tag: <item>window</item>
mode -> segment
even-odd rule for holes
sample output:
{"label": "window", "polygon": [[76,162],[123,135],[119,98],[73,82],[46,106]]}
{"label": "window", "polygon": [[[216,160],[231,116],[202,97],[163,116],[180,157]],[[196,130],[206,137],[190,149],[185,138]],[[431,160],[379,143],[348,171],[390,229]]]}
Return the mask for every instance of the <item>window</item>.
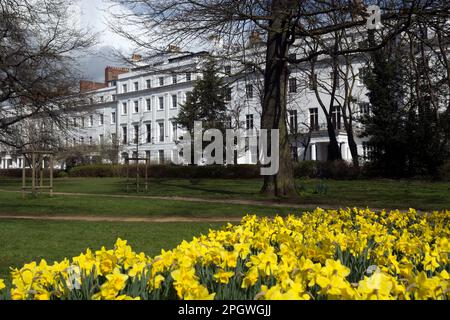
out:
{"label": "window", "polygon": [[151,126],[151,124],[146,124],[146,141],[147,143],[151,143],[152,141]]}
{"label": "window", "polygon": [[298,129],[298,123],[297,114],[297,110],[289,110],[289,125],[290,133],[293,134],[297,133]]}
{"label": "window", "polygon": [[176,109],[178,105],[177,102],[177,95],[172,95],[172,108]]}
{"label": "window", "polygon": [[254,114],[248,114],[250,115],[246,115],[246,128],[247,130],[252,129],[254,128],[253,115]]}
{"label": "window", "polygon": [[296,93],[297,91],[297,79],[295,78],[291,78],[289,79],[288,88],[288,92],[291,93]]}
{"label": "window", "polygon": [[104,101],[104,96],[100,96],[100,102],[103,103]]}
{"label": "window", "polygon": [[186,101],[190,99],[192,97],[192,93],[193,92],[189,91],[185,93],[185,97]]}
{"label": "window", "polygon": [[370,161],[372,157],[373,147],[369,145],[367,141],[365,141],[362,143],[363,149],[363,159],[366,161]]}
{"label": "window", "polygon": [[230,76],[231,74],[231,66],[225,66],[224,68],[224,72],[226,76]]}
{"label": "window", "polygon": [[341,118],[340,107],[338,106],[332,106],[330,112],[331,110],[331,118],[333,126],[336,129],[341,129]]}
{"label": "window", "polygon": [[93,125],[93,121],[94,123],[93,119],[93,115],[90,115],[89,118],[89,127],[92,127]]}
{"label": "window", "polygon": [[117,144],[117,135],[116,133],[112,133],[111,136],[111,140],[114,146],[115,145]]}
{"label": "window", "polygon": [[127,104],[125,101],[122,105],[122,114],[126,115],[127,113]]}
{"label": "window", "polygon": [[177,84],[177,75],[175,74],[173,75],[172,76],[172,84]]}
{"label": "window", "polygon": [[149,150],[147,150],[146,152],[145,150],[146,159],[150,160],[151,156],[151,154]]}
{"label": "window", "polygon": [[172,121],[172,140],[176,141],[177,139],[178,141],[177,130],[177,123],[174,121]]}
{"label": "window", "polygon": [[74,117],[73,120],[73,126],[76,127],[77,127],[78,123],[77,125],[77,118]]}
{"label": "window", "polygon": [[139,101],[134,101],[134,113],[138,113],[139,111]]}
{"label": "window", "polygon": [[159,84],[160,86],[164,86],[164,77],[159,77]]}
{"label": "window", "polygon": [[164,110],[164,97],[159,97],[159,110]]}
{"label": "window", "polygon": [[116,112],[112,112],[111,115],[111,124],[115,124],[116,122]]}
{"label": "window", "polygon": [[101,134],[99,136],[99,143],[102,144],[104,143],[104,136],[105,135]]}
{"label": "window", "polygon": [[312,74],[311,76],[310,74],[309,81],[309,89],[314,91],[317,86],[317,74]]}
{"label": "window", "polygon": [[99,116],[99,125],[104,125],[104,116],[105,115],[101,114]]}
{"label": "window", "polygon": [[150,89],[151,87],[151,80],[149,79],[146,80],[146,85],[147,89]]}
{"label": "window", "polygon": [[161,122],[159,124],[159,140],[160,142],[164,142],[164,124],[165,123]]}
{"label": "window", "polygon": [[189,72],[187,73],[186,74],[186,81],[191,81],[191,73]]}
{"label": "window", "polygon": [[232,88],[227,88],[225,89],[225,93],[224,97],[225,101],[231,101],[232,97]]}
{"label": "window", "polygon": [[360,114],[361,116],[368,115],[370,111],[370,104],[367,102],[361,102],[360,104],[359,102],[359,106]]}
{"label": "window", "polygon": [[139,140],[139,127],[138,125],[134,125],[134,137],[133,142],[136,144],[138,144]]}
{"label": "window", "polygon": [[146,109],[147,111],[151,111],[151,99],[149,98],[147,99],[146,100]]}
{"label": "window", "polygon": [[127,144],[127,127],[122,127],[122,135],[123,141],[122,139],[123,144]]}
{"label": "window", "polygon": [[336,72],[330,72],[330,81],[332,85],[333,83],[333,81],[336,80],[336,87],[339,87],[340,83],[340,76],[338,72],[337,73],[336,79],[334,79],[335,73]]}
{"label": "window", "polygon": [[139,89],[139,83],[138,82],[134,82],[134,91],[138,91]]}
{"label": "window", "polygon": [[248,99],[252,99],[253,97],[253,85],[251,84],[247,85],[246,86],[246,95]]}
{"label": "window", "polygon": [[127,93],[127,84],[123,84],[122,87],[122,93]]}
{"label": "window", "polygon": [[318,113],[318,108],[311,108],[309,109],[310,115],[310,130],[315,131],[319,130]]}
{"label": "window", "polygon": [[364,67],[359,69],[357,77],[357,86],[364,86],[364,79],[367,75],[368,71],[368,69]]}
{"label": "window", "polygon": [[164,150],[159,150],[158,153],[158,159],[160,164],[163,164],[164,162]]}
{"label": "window", "polygon": [[81,119],[81,125],[84,129],[85,125],[85,119],[83,116]]}

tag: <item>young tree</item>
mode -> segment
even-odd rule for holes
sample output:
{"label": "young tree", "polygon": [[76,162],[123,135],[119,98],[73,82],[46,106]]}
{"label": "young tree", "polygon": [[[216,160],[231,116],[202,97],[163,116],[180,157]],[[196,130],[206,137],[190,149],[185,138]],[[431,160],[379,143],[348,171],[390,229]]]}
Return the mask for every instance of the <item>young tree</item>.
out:
{"label": "young tree", "polygon": [[196,80],[193,90],[188,96],[185,103],[181,105],[179,113],[175,121],[178,125],[186,129],[192,137],[194,133],[194,121],[201,121],[203,130],[214,129],[218,129],[224,134],[228,118],[227,107],[224,97],[226,86],[218,75],[216,64],[212,59],[208,59],[205,64],[202,77]]}
{"label": "young tree", "polygon": [[178,115],[176,119],[177,123],[188,130],[192,136],[194,128],[194,121],[201,121],[204,129],[206,130],[211,128],[218,129],[225,133],[225,129],[227,118],[227,107],[224,98],[224,92],[226,87],[221,79],[218,75],[216,65],[213,60],[208,60],[205,65],[201,79],[196,80],[193,90],[188,96],[186,102],[181,107]]}
{"label": "young tree", "polygon": [[408,113],[404,105],[404,101],[406,93],[403,81],[404,77],[404,67],[402,60],[401,52],[397,46],[393,45],[381,50],[377,51],[372,54],[372,67],[368,69],[364,77],[364,81],[369,93],[368,94],[371,106],[371,113],[363,121],[365,126],[363,136],[370,136],[369,145],[372,149],[371,154],[372,165],[381,173],[392,176],[401,175],[405,172],[408,150],[412,146],[408,146],[406,121]]}
{"label": "young tree", "polygon": [[[448,26],[442,25],[438,28],[419,22],[413,25],[415,31],[397,38],[391,46],[391,51],[381,50],[373,54],[371,63],[372,67],[367,77],[367,81],[372,108],[372,113],[366,120],[366,135],[370,136],[370,143],[374,148],[372,153],[375,168],[383,174],[391,176],[425,174],[435,175],[438,167],[449,157],[449,101],[448,70],[445,60],[448,55],[448,49],[443,51],[438,34],[448,33]],[[440,19],[436,19],[434,23],[438,23]]]}

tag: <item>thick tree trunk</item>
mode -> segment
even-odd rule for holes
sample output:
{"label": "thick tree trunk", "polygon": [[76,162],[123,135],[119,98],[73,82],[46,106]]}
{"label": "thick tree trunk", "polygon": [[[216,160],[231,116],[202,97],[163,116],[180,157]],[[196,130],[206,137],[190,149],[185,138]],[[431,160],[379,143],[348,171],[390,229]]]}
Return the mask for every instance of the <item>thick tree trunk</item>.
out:
{"label": "thick tree trunk", "polygon": [[286,123],[286,105],[288,70],[287,59],[290,39],[289,38],[289,18],[285,15],[292,1],[288,0],[274,0],[272,3],[272,14],[274,18],[270,24],[270,30],[268,34],[264,88],[264,94],[262,110],[262,129],[279,129],[279,170],[277,174],[272,176],[265,176],[261,193],[284,197],[298,197],[295,186],[288,134]]}

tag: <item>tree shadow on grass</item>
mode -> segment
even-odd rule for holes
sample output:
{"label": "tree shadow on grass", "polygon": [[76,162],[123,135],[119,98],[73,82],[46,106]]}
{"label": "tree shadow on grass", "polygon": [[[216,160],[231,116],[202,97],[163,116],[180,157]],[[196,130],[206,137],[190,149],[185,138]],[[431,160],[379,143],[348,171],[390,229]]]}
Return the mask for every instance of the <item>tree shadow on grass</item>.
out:
{"label": "tree shadow on grass", "polygon": [[[214,194],[219,195],[228,195],[232,196],[241,195],[256,196],[257,193],[241,191],[234,191],[229,189],[221,188],[211,188],[211,185],[201,186],[201,181],[193,180],[190,185],[186,185],[171,183],[169,179],[159,179],[155,180],[152,180],[151,183],[155,183],[162,186],[180,188],[186,190],[194,191],[198,191],[204,193]],[[202,196],[199,193],[198,196]]]}

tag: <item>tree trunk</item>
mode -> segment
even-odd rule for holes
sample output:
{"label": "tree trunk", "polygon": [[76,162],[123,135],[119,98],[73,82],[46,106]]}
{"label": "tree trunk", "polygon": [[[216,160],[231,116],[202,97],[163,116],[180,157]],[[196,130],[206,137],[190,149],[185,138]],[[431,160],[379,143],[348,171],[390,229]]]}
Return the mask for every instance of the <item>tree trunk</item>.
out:
{"label": "tree trunk", "polygon": [[[359,158],[358,154],[357,145],[355,141],[353,129],[353,123],[352,118],[348,119],[346,113],[344,113],[344,115],[343,120],[345,129],[347,134],[347,138],[352,158],[352,162],[355,167],[359,167]],[[351,112],[349,107],[349,112],[351,118]],[[343,107],[345,108],[348,106],[346,105]]]}
{"label": "tree trunk", "polygon": [[286,14],[291,4],[292,0],[274,0],[272,3],[272,12],[273,18],[270,23],[270,29],[268,33],[267,46],[263,104],[262,109],[262,129],[279,129],[279,170],[276,175],[264,177],[264,182],[261,192],[267,194],[283,197],[297,197],[298,195],[295,189],[295,183],[293,173],[293,167],[290,152],[286,122],[286,105],[288,70],[287,59],[290,41],[289,36],[289,18]]}
{"label": "tree trunk", "polygon": [[342,160],[341,150],[340,149],[336,136],[336,132],[333,124],[330,118],[331,117],[327,117],[327,130],[329,138],[328,151],[327,160],[329,161]]}
{"label": "tree trunk", "polygon": [[355,141],[353,132],[352,128],[349,128],[349,130],[347,130],[347,134],[348,142],[352,158],[353,165],[356,167],[359,167],[359,158],[358,154],[357,145]]}

